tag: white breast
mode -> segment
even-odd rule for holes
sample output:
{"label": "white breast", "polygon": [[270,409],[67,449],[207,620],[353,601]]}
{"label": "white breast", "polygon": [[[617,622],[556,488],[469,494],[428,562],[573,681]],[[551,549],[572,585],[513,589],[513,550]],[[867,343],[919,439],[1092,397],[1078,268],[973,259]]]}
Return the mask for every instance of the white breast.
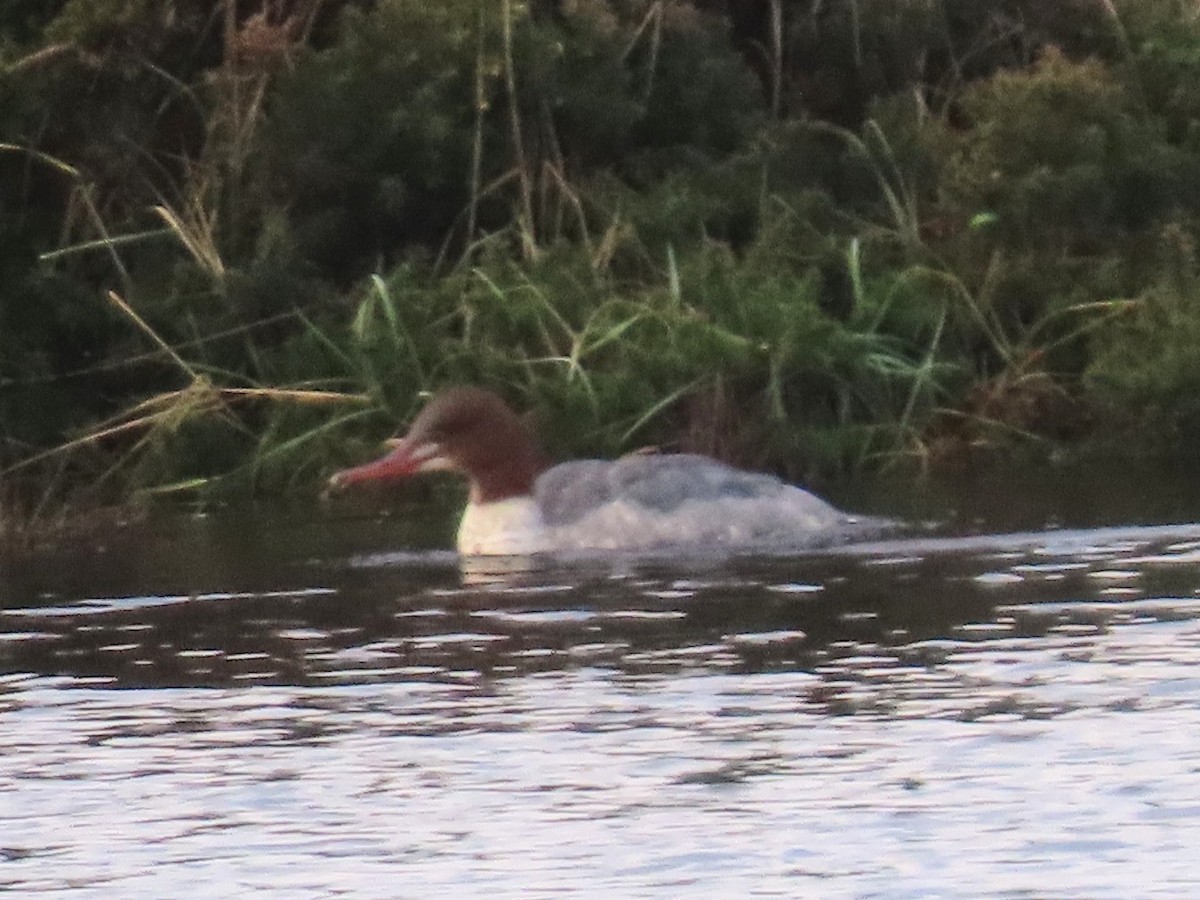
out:
{"label": "white breast", "polygon": [[465,555],[522,555],[542,552],[549,549],[547,535],[539,507],[531,497],[517,497],[494,502],[468,505],[461,520],[457,541],[459,553]]}

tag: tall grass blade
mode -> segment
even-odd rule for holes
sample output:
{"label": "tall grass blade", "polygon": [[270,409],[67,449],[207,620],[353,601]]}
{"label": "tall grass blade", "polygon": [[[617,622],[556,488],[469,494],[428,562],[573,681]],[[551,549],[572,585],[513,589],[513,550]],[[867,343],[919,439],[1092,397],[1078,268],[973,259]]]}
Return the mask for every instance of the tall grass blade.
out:
{"label": "tall grass blade", "polygon": [[109,300],[123,312],[147,335],[186,373],[194,380],[198,380],[200,376],[176,351],[122,298],[114,291],[109,290],[107,294]]}

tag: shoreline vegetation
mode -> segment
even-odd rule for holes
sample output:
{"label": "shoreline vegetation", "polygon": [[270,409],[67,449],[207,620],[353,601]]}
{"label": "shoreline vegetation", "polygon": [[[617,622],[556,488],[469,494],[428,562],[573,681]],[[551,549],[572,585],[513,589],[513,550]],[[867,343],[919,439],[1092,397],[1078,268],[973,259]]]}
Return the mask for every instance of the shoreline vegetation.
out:
{"label": "shoreline vegetation", "polygon": [[141,499],[315,494],[328,472],[369,455],[438,385],[483,383],[537,416],[549,456],[614,455],[648,445],[701,452],[804,482],[893,467],[929,468],[985,459],[1183,455],[1200,432],[1200,10],[1198,0],[488,0],[222,0],[13,0],[0,11],[0,544],[19,543],[60,504],[126,504]]}

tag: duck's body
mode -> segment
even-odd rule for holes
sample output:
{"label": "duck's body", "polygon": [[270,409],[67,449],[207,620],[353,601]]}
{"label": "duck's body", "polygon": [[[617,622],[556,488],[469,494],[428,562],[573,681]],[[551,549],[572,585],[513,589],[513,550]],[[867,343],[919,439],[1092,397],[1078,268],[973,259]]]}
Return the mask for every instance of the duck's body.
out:
{"label": "duck's body", "polygon": [[383,459],[334,475],[334,485],[406,477],[420,471],[459,470],[471,481],[470,499],[458,531],[458,551],[465,555],[523,555],[551,551],[634,550],[680,546],[705,547],[806,546],[833,540],[864,521],[839,511],[813,494],[768,475],[743,471],[698,455],[633,455],[614,460],[580,460],[542,469],[534,442],[519,418],[497,396],[481,389],[464,387],[439,392],[418,416],[406,437]]}

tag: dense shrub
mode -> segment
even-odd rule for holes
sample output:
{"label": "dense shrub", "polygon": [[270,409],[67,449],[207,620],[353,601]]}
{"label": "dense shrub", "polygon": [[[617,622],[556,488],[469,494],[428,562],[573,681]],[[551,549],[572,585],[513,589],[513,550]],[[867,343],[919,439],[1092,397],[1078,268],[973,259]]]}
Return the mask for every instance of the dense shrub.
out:
{"label": "dense shrub", "polygon": [[1200,23],[1191,0],[839,0],[733,4],[582,0],[506,3],[335,0],[255,10],[221,3],[15,0],[0,13],[0,466],[91,432],[117,431],[81,445],[146,484],[229,472],[261,489],[280,490],[332,463],[335,437],[369,442],[415,408],[418,392],[452,380],[491,382],[527,405],[556,408],[548,443],[555,452],[617,452],[642,443],[678,444],[790,470],[829,469],[946,444],[951,433],[974,445],[1007,430],[1065,440],[1084,429],[1053,427],[1044,399],[1095,408],[1072,422],[1132,407],[1175,434],[1194,420],[1195,371],[1187,351],[1198,330],[1190,248],[1200,236]]}
{"label": "dense shrub", "polygon": [[[1113,323],[1093,338],[1093,357],[1086,372],[1090,389],[1115,411],[1116,417],[1134,428],[1121,431],[1127,440],[1131,432],[1144,437],[1132,442],[1141,452],[1185,451],[1200,434],[1200,355],[1195,351],[1200,344],[1200,269],[1197,264],[1195,238],[1175,225],[1164,228],[1156,253],[1159,277],[1133,298],[1121,303]],[[1174,440],[1163,443],[1164,434]]]}

